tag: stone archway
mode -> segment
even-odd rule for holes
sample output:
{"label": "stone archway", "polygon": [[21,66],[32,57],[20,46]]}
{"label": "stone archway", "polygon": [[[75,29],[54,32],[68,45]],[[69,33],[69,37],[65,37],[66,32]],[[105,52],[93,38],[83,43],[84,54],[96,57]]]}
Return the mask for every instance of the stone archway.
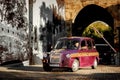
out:
{"label": "stone archway", "polygon": [[[92,24],[96,24],[95,25],[94,27],[99,24],[100,26],[109,27],[111,28],[110,33],[112,34],[110,35],[109,36],[109,31],[104,32],[104,34],[103,34],[106,39],[113,47],[114,43],[114,38],[113,33],[114,29],[113,31],[114,27],[114,22],[113,18],[109,12],[105,9],[99,6],[92,4],[93,5],[89,5],[85,7],[79,12],[74,21],[74,23],[72,29],[72,35],[75,36],[83,36],[83,32],[87,29],[86,28]],[[97,38],[93,37],[93,40],[94,38],[95,42],[98,42],[95,44],[105,44],[104,40],[101,38]],[[112,55],[110,54],[106,56],[105,55],[105,59],[102,54],[101,58],[103,58],[106,60],[104,61],[100,61],[103,62],[108,61],[106,62],[111,62],[111,58],[112,59],[110,56]],[[91,33],[89,36],[90,37],[92,37]],[[101,52],[99,53],[103,53],[105,52]]]}
{"label": "stone archway", "polygon": [[102,21],[109,25],[112,29],[112,31],[114,26],[114,22],[113,18],[109,12],[103,8],[97,5],[93,4],[89,5],[85,7],[79,12],[74,21],[74,23],[72,28],[72,32],[73,36],[81,36],[85,28],[93,22],[96,21]]}

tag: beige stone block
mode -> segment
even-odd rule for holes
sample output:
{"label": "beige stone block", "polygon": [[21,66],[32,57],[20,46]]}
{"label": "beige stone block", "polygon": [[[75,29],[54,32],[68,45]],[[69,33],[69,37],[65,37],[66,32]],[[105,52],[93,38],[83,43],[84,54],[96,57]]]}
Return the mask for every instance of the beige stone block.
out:
{"label": "beige stone block", "polygon": [[66,12],[65,16],[66,20],[69,20],[71,17],[70,13],[68,12]]}

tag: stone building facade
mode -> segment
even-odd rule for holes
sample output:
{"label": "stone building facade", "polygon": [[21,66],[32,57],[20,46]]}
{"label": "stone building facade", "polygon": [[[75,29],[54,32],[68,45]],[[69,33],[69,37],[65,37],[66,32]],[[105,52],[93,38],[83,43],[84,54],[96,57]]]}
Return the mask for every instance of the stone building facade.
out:
{"label": "stone building facade", "polygon": [[[35,55],[39,55],[39,56],[41,59],[43,55],[42,52],[50,51],[50,47],[54,45],[55,41],[60,37],[74,34],[74,31],[69,33],[69,27],[71,27],[75,29],[75,31],[80,29],[78,28],[80,27],[76,27],[77,24],[79,26],[78,22],[79,23],[81,24],[83,22],[80,22],[84,20],[84,16],[83,18],[80,18],[80,21],[79,21],[79,17],[77,16],[82,16],[78,14],[83,14],[81,15],[86,16],[85,13],[86,14],[91,16],[91,14],[92,11],[96,13],[91,17],[95,17],[94,16],[94,15],[99,16],[100,19],[101,21],[104,17],[103,22],[105,22],[112,27],[114,36],[111,38],[114,38],[113,42],[114,44],[118,44],[118,32],[117,27],[119,27],[120,25],[120,0],[53,0],[49,2],[49,0],[36,0],[33,4],[33,26],[37,28],[37,32],[38,36],[37,37],[37,41],[38,43],[33,42],[35,45],[32,46],[36,47],[34,46],[37,44],[39,48],[37,49],[33,48],[33,50],[35,53]],[[86,21],[87,27],[89,23],[89,19],[88,22]],[[89,7],[91,7],[91,10],[89,10]],[[33,31],[35,31],[35,28],[33,28]],[[86,11],[86,12],[83,11],[87,10]],[[98,12],[95,11],[98,10]],[[97,20],[96,17],[95,20]],[[35,35],[34,38],[35,40]],[[100,16],[98,15],[102,15]],[[91,19],[93,18],[89,18]],[[82,25],[84,25],[83,23]],[[86,17],[85,18],[87,19]]]}
{"label": "stone building facade", "polygon": [[[120,1],[118,0],[71,0],[73,1],[69,0],[61,0],[59,1],[64,1],[60,3],[61,6],[61,3],[64,3],[65,9],[65,19],[68,20],[72,20],[72,23],[74,23],[76,17],[81,10],[85,8],[83,7],[85,7],[92,4],[99,6],[105,9],[107,10],[105,11],[108,11],[112,17],[114,21],[114,31],[116,32],[117,31],[117,27],[119,27],[120,25],[120,14],[119,16],[120,12]],[[116,35],[115,38],[115,43],[118,43],[118,35]]]}
{"label": "stone building facade", "polygon": [[[33,11],[31,12],[32,14],[32,23],[33,24],[29,23],[30,18],[27,16],[31,15],[29,13],[29,2],[30,1],[32,0],[19,0],[14,1],[15,0],[8,0],[10,1],[4,0],[6,1],[0,1],[1,2],[0,9],[0,21],[1,19],[0,25],[3,25],[0,27],[1,29],[1,34],[3,34],[7,36],[9,34],[20,39],[23,39],[27,42],[29,41],[28,38],[26,38],[24,39],[23,36],[24,35],[27,37],[28,37],[29,33],[28,34],[29,29],[28,25],[31,25],[32,27],[30,33],[31,31],[31,40],[33,52],[33,57],[36,64],[39,64],[40,59],[42,59],[44,52],[50,51],[52,46],[54,46],[55,43],[58,38],[61,37],[71,35],[76,35],[80,34],[76,32],[80,32],[91,23],[95,21],[100,20],[106,23],[110,26],[112,27],[114,36],[111,38],[114,38],[114,44],[118,44],[118,32],[117,27],[119,27],[120,25],[120,0],[50,0],[33,0],[33,7],[32,5]],[[13,43],[15,41],[13,40],[10,41],[8,47],[12,46],[16,46],[15,45],[11,45],[11,42]],[[5,10],[5,8],[9,10],[3,11],[1,10]],[[10,49],[12,52],[16,52],[14,49],[13,51]],[[15,5],[14,5],[10,3],[14,2]],[[8,4],[12,5],[10,6],[6,5]],[[14,11],[18,13],[14,14]],[[7,19],[7,18],[11,19],[7,21]],[[5,19],[5,16],[9,16],[7,17]],[[7,26],[9,27],[4,27],[2,26]],[[9,9],[9,8],[13,8],[14,9]],[[18,26],[19,26],[19,28],[15,27]],[[5,28],[5,31],[2,29]],[[8,15],[12,15],[12,17],[10,16]],[[73,31],[71,30],[69,29],[73,29]],[[17,49],[15,50],[19,50],[21,49]],[[13,11],[13,13],[10,12]],[[12,25],[10,26],[7,25]],[[87,14],[87,18],[86,16]],[[7,34],[6,32],[7,30]]]}

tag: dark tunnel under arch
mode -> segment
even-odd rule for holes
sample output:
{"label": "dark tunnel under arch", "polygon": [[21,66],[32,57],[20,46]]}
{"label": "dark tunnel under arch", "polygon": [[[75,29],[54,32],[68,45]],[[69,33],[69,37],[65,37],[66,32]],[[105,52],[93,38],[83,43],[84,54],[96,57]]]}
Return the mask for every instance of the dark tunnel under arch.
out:
{"label": "dark tunnel under arch", "polygon": [[105,9],[97,5],[93,4],[92,4],[90,5],[89,5],[85,7],[79,12],[74,21],[74,23],[72,29],[72,35],[75,36],[81,36],[85,28],[93,22],[96,21],[100,20],[98,21],[102,21],[108,24],[112,29],[113,31],[114,27],[113,29],[114,25],[114,21],[113,18],[109,12]]}

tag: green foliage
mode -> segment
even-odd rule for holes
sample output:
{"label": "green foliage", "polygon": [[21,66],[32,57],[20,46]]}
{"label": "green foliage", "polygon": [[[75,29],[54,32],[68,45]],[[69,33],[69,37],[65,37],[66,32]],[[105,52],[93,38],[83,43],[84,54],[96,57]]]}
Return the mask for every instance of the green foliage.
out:
{"label": "green foliage", "polygon": [[95,27],[104,37],[104,34],[111,35],[112,33],[111,32],[112,30],[110,26],[105,23],[101,21],[96,21],[92,23],[86,28],[85,29],[82,35],[82,36],[86,36],[94,38],[101,38],[101,36],[92,28]]}
{"label": "green foliage", "polygon": [[9,25],[10,23],[13,27],[22,28],[26,28],[27,24],[27,19],[25,15],[27,11],[26,4],[25,0],[0,0],[0,21],[4,21],[8,23]]}

